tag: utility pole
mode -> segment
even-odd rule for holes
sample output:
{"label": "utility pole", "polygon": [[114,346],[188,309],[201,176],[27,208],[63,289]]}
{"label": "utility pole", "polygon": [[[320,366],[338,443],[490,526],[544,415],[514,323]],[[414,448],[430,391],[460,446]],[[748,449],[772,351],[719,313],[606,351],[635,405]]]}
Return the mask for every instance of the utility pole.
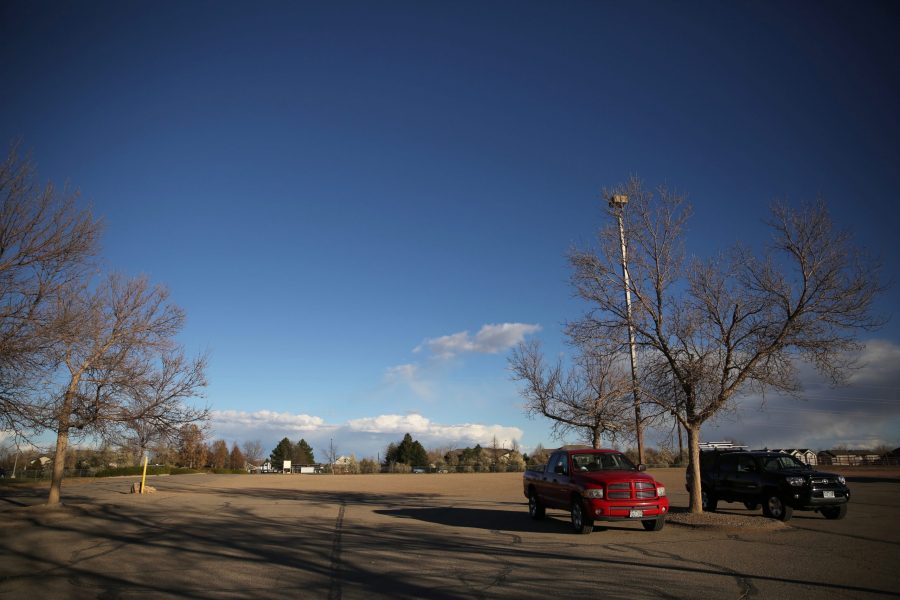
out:
{"label": "utility pole", "polygon": [[630,281],[627,265],[627,251],[623,220],[624,208],[628,201],[628,196],[623,194],[617,194],[609,197],[609,207],[613,210],[618,222],[620,237],[622,261],[622,267],[626,304],[632,381],[634,401],[635,421],[635,427],[638,449],[638,457],[639,463],[644,463],[644,453],[643,432],[636,364],[636,346],[631,304]]}

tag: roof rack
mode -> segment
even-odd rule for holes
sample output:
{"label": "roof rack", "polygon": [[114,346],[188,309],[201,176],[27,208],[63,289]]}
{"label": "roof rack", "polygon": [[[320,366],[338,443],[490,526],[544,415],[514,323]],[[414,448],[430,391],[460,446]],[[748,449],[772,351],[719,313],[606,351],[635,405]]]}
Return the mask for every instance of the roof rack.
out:
{"label": "roof rack", "polygon": [[700,450],[746,450],[749,448],[744,445],[737,445],[730,442],[703,442],[699,444]]}

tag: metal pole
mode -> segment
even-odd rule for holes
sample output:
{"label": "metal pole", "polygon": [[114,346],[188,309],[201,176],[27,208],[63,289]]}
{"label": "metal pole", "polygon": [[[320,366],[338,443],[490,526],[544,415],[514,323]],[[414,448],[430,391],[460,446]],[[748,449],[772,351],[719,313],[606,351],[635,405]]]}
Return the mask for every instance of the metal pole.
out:
{"label": "metal pole", "polygon": [[141,495],[145,493],[145,487],[146,477],[148,462],[148,458],[149,458],[148,454],[145,454],[143,468],[143,472],[141,480],[140,491]]}
{"label": "metal pole", "polygon": [[617,218],[620,236],[622,260],[622,268],[625,292],[630,354],[635,416],[635,424],[639,463],[644,463],[644,451],[642,423],[636,364],[636,343],[632,315],[629,272],[627,266],[627,253],[623,219],[624,206],[628,201],[627,195],[613,195],[609,200],[609,205],[615,212]]}
{"label": "metal pole", "polygon": [[14,465],[11,477],[11,479],[16,479],[16,474],[17,464],[20,451],[17,439],[17,432],[14,439],[14,443],[16,447],[16,455],[14,461]]}

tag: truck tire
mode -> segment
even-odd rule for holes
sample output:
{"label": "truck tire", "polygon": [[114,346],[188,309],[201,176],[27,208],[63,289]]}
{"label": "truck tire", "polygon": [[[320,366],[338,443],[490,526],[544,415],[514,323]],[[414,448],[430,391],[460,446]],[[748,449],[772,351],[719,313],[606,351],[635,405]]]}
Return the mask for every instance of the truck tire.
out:
{"label": "truck tire", "polygon": [[571,521],[574,532],[578,534],[588,534],[592,532],[594,524],[594,521],[585,514],[583,500],[577,496],[573,498],[571,508]]}
{"label": "truck tire", "polygon": [[764,494],[763,508],[763,512],[765,516],[783,521],[788,521],[792,516],[793,508],[784,502],[782,498],[774,491],[770,491]]}
{"label": "truck tire", "polygon": [[717,505],[718,500],[714,495],[704,490],[701,491],[702,507],[703,512],[715,512]]}
{"label": "truck tire", "polygon": [[546,513],[546,509],[540,502],[537,494],[534,488],[529,489],[529,514],[532,519],[536,520],[540,520],[544,518]]}
{"label": "truck tire", "polygon": [[846,516],[847,512],[847,504],[841,504],[841,505],[829,507],[824,507],[819,510],[826,519],[837,520],[842,519]]}
{"label": "truck tire", "polygon": [[642,520],[642,524],[645,530],[650,531],[659,531],[664,528],[665,522],[665,517],[659,517],[659,518],[647,520]]}

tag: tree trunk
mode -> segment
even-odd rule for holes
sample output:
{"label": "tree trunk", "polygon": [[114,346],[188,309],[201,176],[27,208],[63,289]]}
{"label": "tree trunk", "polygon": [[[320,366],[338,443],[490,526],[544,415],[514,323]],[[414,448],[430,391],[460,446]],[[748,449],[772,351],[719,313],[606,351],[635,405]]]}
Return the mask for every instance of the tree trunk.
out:
{"label": "tree trunk", "polygon": [[602,429],[598,427],[598,428],[593,429],[592,434],[592,446],[594,449],[598,449],[602,447]]}
{"label": "tree trunk", "polygon": [[50,505],[56,505],[60,503],[61,489],[61,485],[64,474],[66,453],[67,449],[70,420],[70,416],[72,408],[72,395],[68,390],[64,397],[64,401],[59,416],[59,422],[56,446],[56,452],[54,458],[51,484],[47,504]]}
{"label": "tree trunk", "polygon": [[692,474],[689,492],[690,498],[690,512],[695,513],[703,513],[702,505],[700,471],[700,451],[699,447],[700,439],[700,426],[692,424],[687,427],[689,461],[688,468]]}

